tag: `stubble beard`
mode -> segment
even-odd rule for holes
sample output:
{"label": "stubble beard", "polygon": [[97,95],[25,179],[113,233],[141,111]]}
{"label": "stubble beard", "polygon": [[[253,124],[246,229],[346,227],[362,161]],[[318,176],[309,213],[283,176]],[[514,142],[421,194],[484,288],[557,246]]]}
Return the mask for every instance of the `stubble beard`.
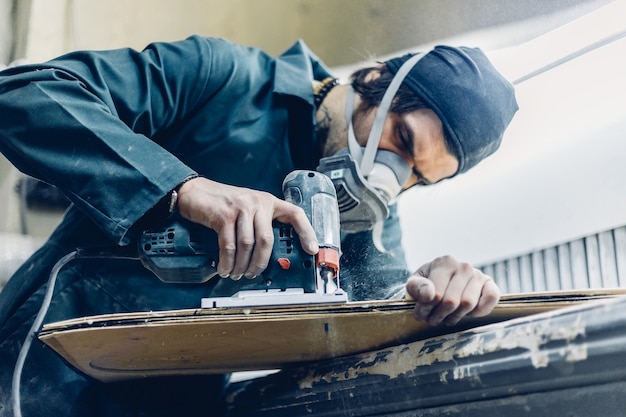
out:
{"label": "stubble beard", "polygon": [[327,107],[326,108],[323,104],[319,111],[322,112],[322,116],[316,126],[316,130],[322,153],[322,157],[327,157],[333,155],[339,150],[347,146],[347,129],[343,120],[337,120],[337,117],[332,115]]}

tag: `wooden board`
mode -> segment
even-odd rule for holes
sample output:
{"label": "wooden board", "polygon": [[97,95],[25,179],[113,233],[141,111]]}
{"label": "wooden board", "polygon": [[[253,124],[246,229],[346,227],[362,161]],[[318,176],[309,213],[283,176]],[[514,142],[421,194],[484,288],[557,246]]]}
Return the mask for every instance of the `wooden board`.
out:
{"label": "wooden board", "polygon": [[78,370],[96,379],[106,382],[153,376],[215,373],[282,368],[289,365],[369,351],[486,324],[548,311],[592,300],[598,300],[626,294],[624,289],[620,290],[537,293],[504,296],[490,316],[484,318],[463,320],[459,325],[431,327],[422,322],[417,322],[412,316],[413,302],[401,300],[350,303],[338,305],[321,305],[243,309],[197,309],[94,316],[47,324],[38,337]]}

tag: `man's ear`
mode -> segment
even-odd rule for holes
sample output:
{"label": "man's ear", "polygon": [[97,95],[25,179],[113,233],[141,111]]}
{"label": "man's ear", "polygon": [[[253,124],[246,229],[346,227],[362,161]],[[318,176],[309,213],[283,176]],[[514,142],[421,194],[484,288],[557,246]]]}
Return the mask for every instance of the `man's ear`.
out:
{"label": "man's ear", "polygon": [[365,78],[365,81],[369,83],[370,82],[380,77],[381,76],[380,69],[385,65],[383,64],[382,63],[371,69]]}

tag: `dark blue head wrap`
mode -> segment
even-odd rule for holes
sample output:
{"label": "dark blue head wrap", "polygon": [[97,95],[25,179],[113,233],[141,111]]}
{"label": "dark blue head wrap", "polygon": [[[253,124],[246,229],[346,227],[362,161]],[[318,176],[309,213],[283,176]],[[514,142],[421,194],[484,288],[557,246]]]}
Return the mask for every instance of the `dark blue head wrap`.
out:
{"label": "dark blue head wrap", "polygon": [[[414,91],[439,117],[442,121],[446,136],[459,160],[458,174],[466,171],[497,150],[501,142],[503,134],[518,108],[513,87],[495,68],[486,56],[480,49],[463,47],[437,46],[416,64],[403,82]],[[408,54],[385,62],[390,71],[395,74],[404,62],[415,54]]]}

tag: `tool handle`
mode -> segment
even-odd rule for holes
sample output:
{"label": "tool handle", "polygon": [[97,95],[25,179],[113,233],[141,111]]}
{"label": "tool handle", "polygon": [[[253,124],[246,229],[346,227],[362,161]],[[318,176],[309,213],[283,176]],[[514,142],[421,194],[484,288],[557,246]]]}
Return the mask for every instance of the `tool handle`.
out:
{"label": "tool handle", "polygon": [[334,248],[339,254],[340,248],[340,223],[336,192],[332,181],[325,175],[316,171],[296,170],[288,174],[283,182],[283,192],[285,200],[302,208],[307,215],[315,232],[320,248]]}
{"label": "tool handle", "polygon": [[217,233],[210,229],[182,218],[177,217],[166,226],[144,231],[138,243],[139,258],[143,265],[164,282],[171,283],[204,283],[216,275],[219,251]]}

